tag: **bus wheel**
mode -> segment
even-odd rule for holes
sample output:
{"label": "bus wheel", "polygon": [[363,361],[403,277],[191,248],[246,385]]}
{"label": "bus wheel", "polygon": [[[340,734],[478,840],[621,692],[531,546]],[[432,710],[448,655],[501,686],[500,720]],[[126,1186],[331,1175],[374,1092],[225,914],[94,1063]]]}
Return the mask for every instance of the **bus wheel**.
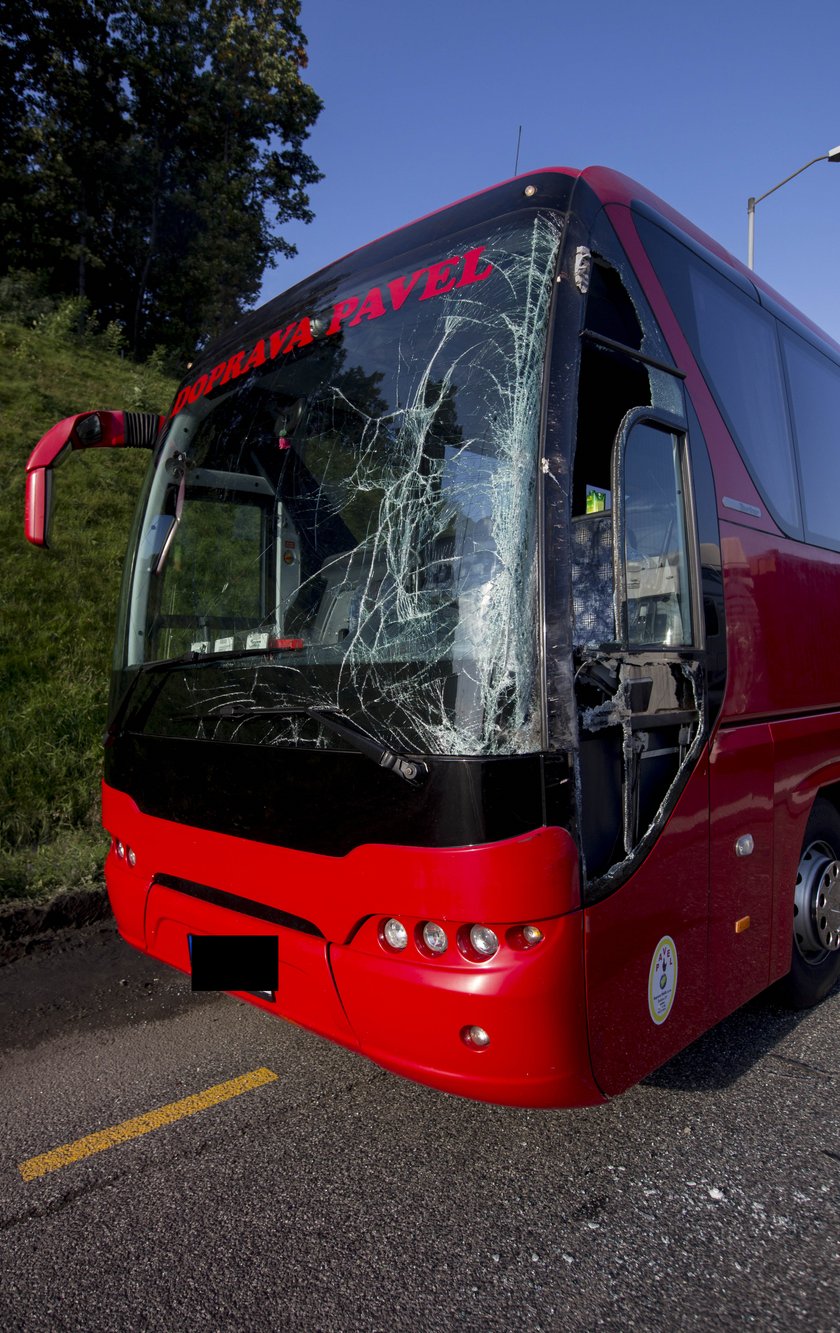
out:
{"label": "bus wheel", "polygon": [[826,801],[817,799],[808,822],[794,890],[794,914],[791,971],[780,984],[782,998],[791,1008],[802,1009],[815,1005],[829,992],[840,976],[840,813]]}

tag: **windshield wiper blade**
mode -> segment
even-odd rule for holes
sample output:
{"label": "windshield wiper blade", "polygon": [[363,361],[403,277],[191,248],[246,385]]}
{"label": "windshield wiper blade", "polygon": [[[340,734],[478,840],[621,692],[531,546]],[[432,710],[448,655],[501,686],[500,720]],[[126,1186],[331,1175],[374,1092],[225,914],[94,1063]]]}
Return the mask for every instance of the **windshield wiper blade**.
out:
{"label": "windshield wiper blade", "polygon": [[245,704],[230,704],[221,706],[205,717],[227,719],[240,719],[295,716],[307,716],[342,738],[355,749],[376,763],[381,768],[392,771],[411,785],[418,785],[428,773],[428,767],[424,762],[410,758],[378,742],[338,709],[324,709],[313,706],[252,706]]}
{"label": "windshield wiper blade", "polygon": [[218,665],[223,662],[247,658],[268,656],[271,652],[269,648],[229,650],[217,653],[192,650],[175,658],[162,659],[136,664],[129,669],[135,672],[125,689],[103,736],[104,745],[110,745],[118,734],[129,704],[141,679],[160,673],[161,679],[157,687],[158,694],[162,688],[168,674],[172,671],[184,666]]}
{"label": "windshield wiper blade", "polygon": [[179,657],[138,664],[133,669],[135,673],[127,685],[107,726],[103,739],[105,746],[112,744],[118,735],[129,704],[141,679],[162,672],[161,681],[158,686],[158,691],[164,684],[167,671],[203,660],[204,655],[194,652],[189,652]]}

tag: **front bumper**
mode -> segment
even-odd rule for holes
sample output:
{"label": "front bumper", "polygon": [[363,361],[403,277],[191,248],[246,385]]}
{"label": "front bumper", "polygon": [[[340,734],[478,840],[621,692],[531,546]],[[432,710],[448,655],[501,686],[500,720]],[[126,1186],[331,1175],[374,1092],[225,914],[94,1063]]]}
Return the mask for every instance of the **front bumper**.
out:
{"label": "front bumper", "polygon": [[[103,821],[113,840],[106,864],[106,880],[118,927],[127,941],[156,958],[189,973],[189,934],[273,934],[278,938],[279,982],[275,1001],[245,994],[244,999],[365,1055],[387,1069],[448,1092],[495,1103],[539,1107],[589,1105],[603,1100],[590,1071],[583,980],[583,914],[580,910],[576,850],[566,831],[549,827],[500,843],[450,850],[364,844],[342,858],[293,851],[146,816],[127,795],[103,785]],[[484,962],[465,956],[455,941],[460,929],[474,921],[494,927],[501,943],[497,955]],[[423,920],[436,920],[450,935],[449,947],[440,958],[424,954],[417,929]],[[392,915],[411,923],[409,947],[396,954],[383,944],[380,925]],[[544,938],[533,948],[522,947],[519,925],[539,924]],[[491,1040],[480,1050],[464,1038],[471,1025],[482,1026]]]}

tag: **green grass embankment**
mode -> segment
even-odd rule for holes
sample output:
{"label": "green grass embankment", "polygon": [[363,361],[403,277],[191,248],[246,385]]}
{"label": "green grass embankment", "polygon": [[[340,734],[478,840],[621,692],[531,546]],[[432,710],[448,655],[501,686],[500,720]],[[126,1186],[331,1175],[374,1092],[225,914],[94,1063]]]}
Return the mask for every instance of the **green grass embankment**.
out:
{"label": "green grass embankment", "polygon": [[63,417],[95,407],[165,412],[176,384],[154,364],[139,365],[113,351],[113,336],[77,333],[62,309],[28,329],[0,322],[0,642],[0,902],[46,899],[61,890],[97,881],[107,843],[99,825],[99,780],[117,598],[132,512],[149,457],[144,451],[104,450],[72,455],[56,474],[52,548],[44,552],[28,546],[23,535],[25,460],[44,431]]}

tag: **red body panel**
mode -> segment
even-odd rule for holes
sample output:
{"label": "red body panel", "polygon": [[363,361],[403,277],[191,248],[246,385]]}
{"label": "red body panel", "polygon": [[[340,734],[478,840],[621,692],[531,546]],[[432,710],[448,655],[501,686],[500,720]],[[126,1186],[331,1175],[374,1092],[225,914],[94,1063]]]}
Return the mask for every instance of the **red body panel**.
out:
{"label": "red body panel", "polygon": [[[184,971],[189,971],[188,934],[275,933],[279,939],[280,979],[276,1003],[253,1002],[360,1051],[389,1069],[463,1095],[510,1104],[551,1106],[594,1103],[603,1100],[589,1069],[584,1002],[582,933],[577,854],[570,834],[556,827],[488,846],[444,850],[363,845],[344,857],[318,856],[179,825],[144,815],[129,797],[103,784],[103,821],[109,832],[136,856],[134,867],[112,849],[105,864],[108,889],[119,928],[127,941]],[[219,907],[154,881],[165,874],[309,919],[324,938],[265,923],[243,911]],[[380,922],[394,914],[409,923],[433,918],[450,932],[450,946],[441,958],[425,957],[412,940],[404,953],[395,954],[380,941]],[[494,927],[501,945],[493,960],[478,963],[460,953],[455,940],[458,926],[478,922]],[[539,923],[545,938],[533,948],[522,948],[514,926]],[[477,1023],[490,1033],[490,1045],[481,1051],[463,1041],[462,1030]]]}
{"label": "red body panel", "polygon": [[278,939],[278,1001],[274,1003],[249,995],[245,997],[265,1008],[351,1047],[358,1046],[330,976],[326,941],[262,921],[225,908],[202,902],[162,885],[153,885],[147,894],[145,916],[145,952],[189,974],[190,960],[187,938],[190,933],[214,935],[259,934],[275,935]]}
{"label": "red body panel", "polygon": [[[765,988],[770,982],[770,949],[774,916],[773,871],[773,742],[767,722],[719,730],[712,747],[710,769],[710,840],[709,967],[708,1023],[718,1021]],[[748,835],[753,838],[754,850],[748,855],[737,855],[738,840]]]}
{"label": "red body panel", "polygon": [[[705,755],[700,758],[669,821],[635,874],[616,892],[585,911],[587,1009],[593,1071],[601,1089],[610,1096],[624,1091],[698,1036],[708,1026],[707,1001],[708,835],[708,763]],[[648,1008],[649,973],[658,943],[666,936],[675,943],[678,962],[677,986],[670,1015],[661,1025],[654,1022]]]}

